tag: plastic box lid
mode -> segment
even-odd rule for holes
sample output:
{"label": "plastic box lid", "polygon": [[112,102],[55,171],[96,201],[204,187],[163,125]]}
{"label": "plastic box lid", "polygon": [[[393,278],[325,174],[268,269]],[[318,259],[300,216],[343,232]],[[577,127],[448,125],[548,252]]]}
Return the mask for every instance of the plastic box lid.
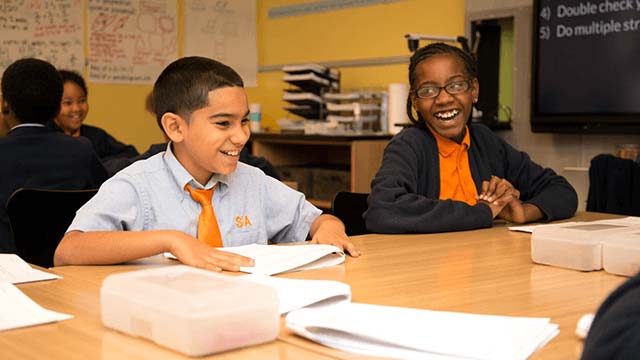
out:
{"label": "plastic box lid", "polygon": [[103,282],[101,289],[101,317],[104,325],[131,335],[143,337],[191,356],[199,356],[275,340],[280,326],[279,305],[276,291],[270,287],[245,280],[240,277],[219,274],[182,265],[173,266],[109,275]]}

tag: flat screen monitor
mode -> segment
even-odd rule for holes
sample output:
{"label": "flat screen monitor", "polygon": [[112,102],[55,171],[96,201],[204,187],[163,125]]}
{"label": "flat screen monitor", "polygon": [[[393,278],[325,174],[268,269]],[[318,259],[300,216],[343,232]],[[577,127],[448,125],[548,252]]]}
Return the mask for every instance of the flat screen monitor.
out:
{"label": "flat screen monitor", "polygon": [[640,133],[640,1],[632,0],[534,0],[533,11],[534,27],[533,32],[532,93],[531,124],[533,132],[612,133]]}

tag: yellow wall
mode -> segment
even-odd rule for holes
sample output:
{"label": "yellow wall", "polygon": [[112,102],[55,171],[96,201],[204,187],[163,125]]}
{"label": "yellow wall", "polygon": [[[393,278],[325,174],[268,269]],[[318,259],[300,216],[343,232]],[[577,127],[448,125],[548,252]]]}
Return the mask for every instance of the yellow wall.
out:
{"label": "yellow wall", "polygon": [[[304,3],[310,0],[258,0],[258,44],[259,64],[265,66],[292,63],[335,61],[409,55],[406,40],[402,37],[407,33],[414,33],[447,36],[464,35],[464,0],[411,0],[305,15],[273,19],[268,19],[268,11],[271,7]],[[250,101],[262,103],[262,117],[264,126],[275,127],[275,121],[287,114],[282,108],[285,104],[281,99],[283,90],[286,86],[282,80],[283,72],[258,73],[258,88],[248,90]],[[407,65],[389,65],[387,66],[349,67],[341,68],[341,85],[343,89],[366,87],[386,87],[391,82],[407,82]]]}
{"label": "yellow wall", "polygon": [[[320,13],[272,19],[268,19],[268,10],[272,7],[310,2],[312,0],[257,0],[257,29],[258,63],[262,66],[309,62],[335,61],[409,55],[406,41],[403,37],[405,33],[414,33],[447,36],[464,35],[464,0],[408,0]],[[121,141],[135,145],[142,152],[152,143],[161,142],[163,137],[154,120],[144,109],[144,98],[152,86],[135,86],[96,84],[89,84],[91,110],[86,123],[102,127]],[[285,83],[281,80],[283,73],[275,71],[258,73],[258,88],[247,88],[249,101],[262,104],[263,126],[275,127],[275,121],[287,114],[282,108],[285,104],[281,99]],[[407,65],[390,65],[386,66],[352,67],[340,69],[343,88],[386,87],[389,82],[407,82]],[[182,24],[181,14],[178,21]]]}

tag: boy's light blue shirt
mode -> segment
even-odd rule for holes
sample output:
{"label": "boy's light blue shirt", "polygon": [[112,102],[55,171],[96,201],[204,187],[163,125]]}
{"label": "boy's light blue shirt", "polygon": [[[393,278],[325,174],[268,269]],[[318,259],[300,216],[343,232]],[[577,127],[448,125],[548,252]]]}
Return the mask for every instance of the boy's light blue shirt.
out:
{"label": "boy's light blue shirt", "polygon": [[118,173],[104,183],[97,194],[78,211],[68,231],[101,231],[180,230],[192,236],[197,237],[197,225],[201,207],[184,188],[187,183],[196,189],[209,189],[219,182],[212,199],[224,246],[236,246],[248,244],[267,244],[268,240],[276,243],[300,241],[305,240],[312,223],[322,212],[306,200],[303,194],[264,174],[261,170],[239,162],[236,171],[228,175],[214,174],[205,187],[198,183],[177,160],[168,144],[167,150],[148,159],[136,162]]}

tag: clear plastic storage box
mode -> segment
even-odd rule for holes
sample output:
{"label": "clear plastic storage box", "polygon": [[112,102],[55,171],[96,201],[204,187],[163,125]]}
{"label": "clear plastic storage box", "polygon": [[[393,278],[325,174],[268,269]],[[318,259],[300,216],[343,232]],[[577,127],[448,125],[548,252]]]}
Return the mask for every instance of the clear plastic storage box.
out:
{"label": "clear plastic storage box", "polygon": [[110,275],[104,280],[101,289],[101,316],[104,325],[131,335],[139,336],[191,356],[199,356],[271,341],[279,334],[280,319],[277,292],[272,288],[237,277],[219,274],[186,266],[179,265]]}

